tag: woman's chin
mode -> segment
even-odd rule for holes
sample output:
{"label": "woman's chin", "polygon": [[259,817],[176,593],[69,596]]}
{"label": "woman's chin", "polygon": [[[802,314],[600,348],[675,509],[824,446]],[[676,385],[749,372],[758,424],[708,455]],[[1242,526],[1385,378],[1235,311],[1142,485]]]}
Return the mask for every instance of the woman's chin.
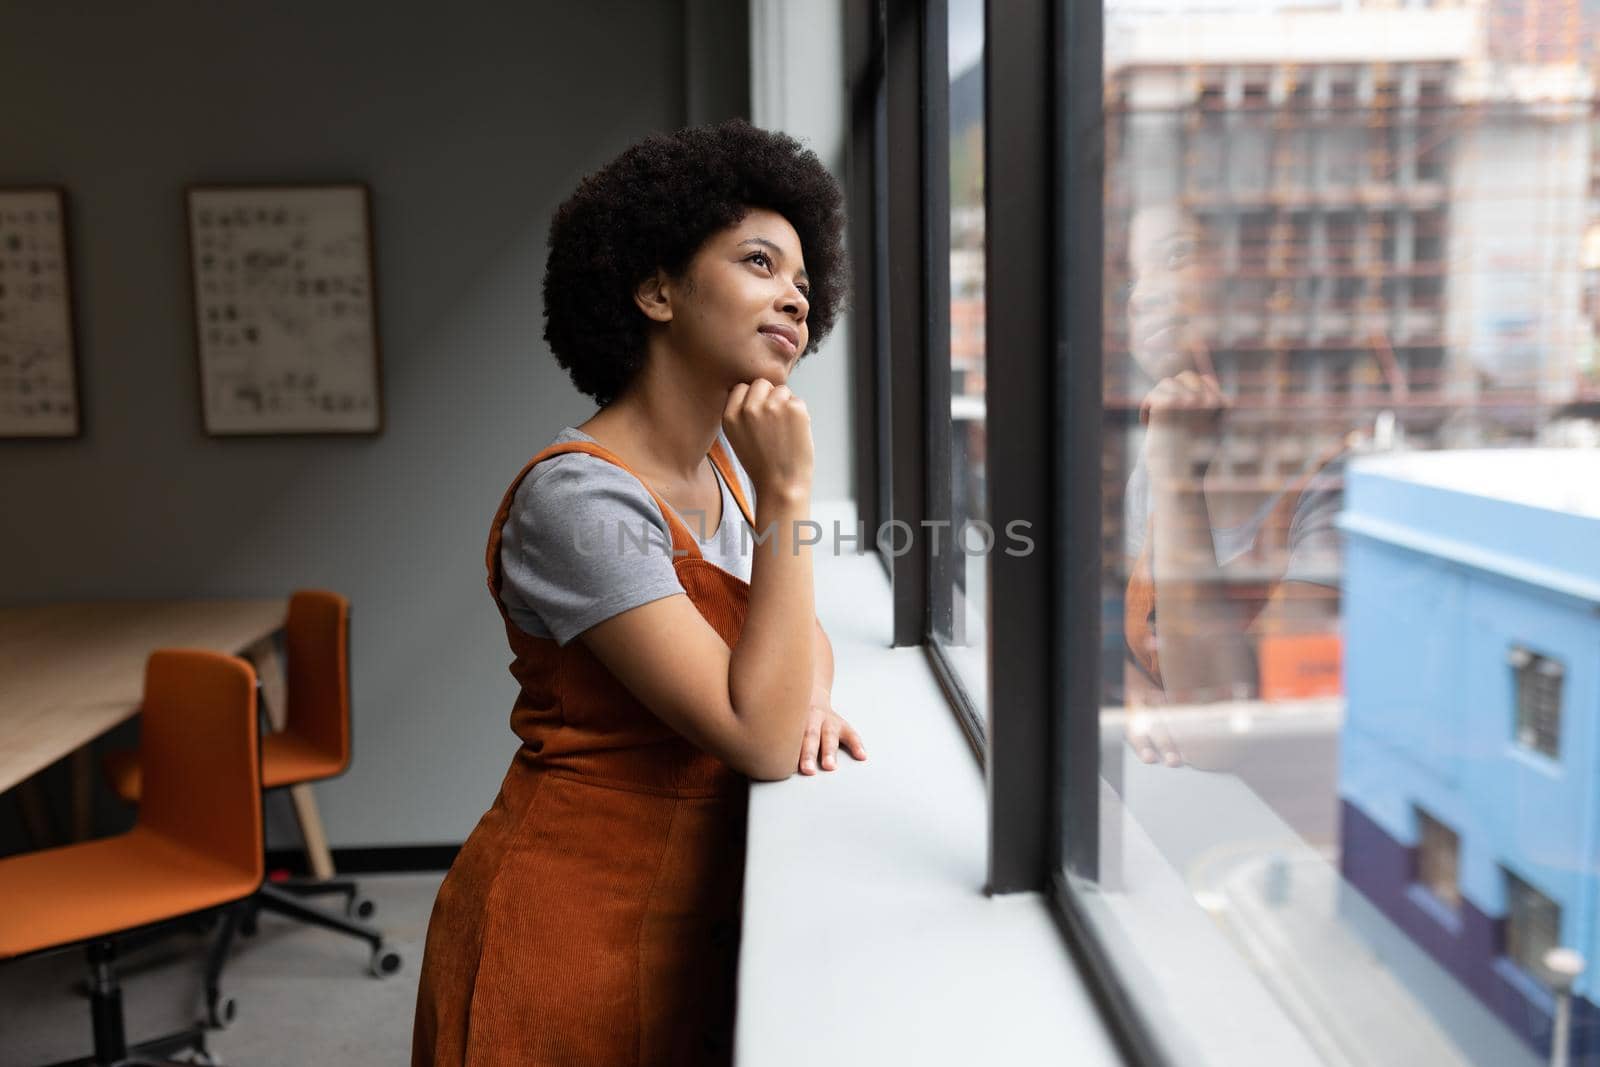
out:
{"label": "woman's chin", "polygon": [[757,365],[753,371],[753,377],[765,378],[775,386],[786,385],[792,365],[785,359],[774,356],[769,356]]}
{"label": "woman's chin", "polygon": [[751,384],[759,380],[765,380],[775,387],[787,384],[787,373],[782,367],[775,368],[770,364],[750,369],[741,380]]}
{"label": "woman's chin", "polygon": [[1187,357],[1175,341],[1171,343],[1151,344],[1140,346],[1132,355],[1137,365],[1153,381],[1160,381],[1177,375],[1187,367]]}

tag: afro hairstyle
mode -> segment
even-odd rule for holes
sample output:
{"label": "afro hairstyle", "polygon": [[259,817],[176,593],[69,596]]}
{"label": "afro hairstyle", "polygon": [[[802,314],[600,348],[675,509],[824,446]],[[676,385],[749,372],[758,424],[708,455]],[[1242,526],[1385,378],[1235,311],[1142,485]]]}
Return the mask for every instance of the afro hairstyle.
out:
{"label": "afro hairstyle", "polygon": [[721,123],[650,135],[580,182],[552,218],[543,293],[546,342],[579,391],[606,407],[622,393],[646,360],[648,319],[633,301],[636,287],[659,269],[679,278],[705,241],[758,208],[772,210],[787,219],[799,236],[810,279],[807,353],[813,351],[831,330],[850,286],[843,244],[843,191],[815,154],[785,133],[760,129],[739,118]]}

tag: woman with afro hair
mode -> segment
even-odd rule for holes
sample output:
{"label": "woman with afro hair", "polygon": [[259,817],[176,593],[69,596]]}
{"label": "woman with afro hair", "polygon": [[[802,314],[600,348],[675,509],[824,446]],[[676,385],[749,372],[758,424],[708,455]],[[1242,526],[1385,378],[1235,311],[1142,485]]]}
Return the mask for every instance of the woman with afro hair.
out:
{"label": "woman with afro hair", "polygon": [[510,724],[521,742],[496,798],[469,837],[440,887],[427,932],[413,1037],[413,1065],[677,1065],[730,1063],[748,781],[834,769],[839,747],[864,760],[862,741],[831,707],[832,651],[814,615],[809,517],[814,454],[808,410],[787,384],[797,364],[830,331],[847,292],[841,191],[818,159],[790,137],[736,121],[648,137],[584,180],[553,217],[544,287],[545,337],[557,361],[599,409],[579,427],[565,427],[512,481],[489,528],[488,587],[506,630],[519,689]]}

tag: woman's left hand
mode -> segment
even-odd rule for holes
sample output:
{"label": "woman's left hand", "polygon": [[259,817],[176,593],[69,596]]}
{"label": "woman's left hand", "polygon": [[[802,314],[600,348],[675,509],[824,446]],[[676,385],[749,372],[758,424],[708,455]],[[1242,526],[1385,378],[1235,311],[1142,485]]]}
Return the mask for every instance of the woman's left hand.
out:
{"label": "woman's left hand", "polygon": [[823,770],[832,771],[836,766],[836,753],[842,745],[856,761],[864,761],[867,757],[861,738],[855,729],[832,709],[830,693],[819,686],[814,689],[799,761],[800,774],[815,775],[819,762]]}

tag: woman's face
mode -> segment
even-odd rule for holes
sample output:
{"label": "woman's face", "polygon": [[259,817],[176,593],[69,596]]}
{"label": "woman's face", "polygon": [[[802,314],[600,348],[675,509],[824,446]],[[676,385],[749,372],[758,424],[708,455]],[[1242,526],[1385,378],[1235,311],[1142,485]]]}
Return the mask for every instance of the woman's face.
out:
{"label": "woman's face", "polygon": [[1127,304],[1127,323],[1131,355],[1150,378],[1158,381],[1190,368],[1193,347],[1198,342],[1196,320],[1205,309],[1213,280],[1208,259],[1203,255],[1200,229],[1178,208],[1164,205],[1140,208],[1131,219],[1129,234],[1130,289]]}
{"label": "woman's face", "polygon": [[676,347],[691,354],[729,387],[764,376],[775,385],[783,385],[808,344],[809,281],[798,236],[784,216],[767,209],[752,209],[741,222],[710,237],[685,269],[688,284],[675,294],[670,329]]}

